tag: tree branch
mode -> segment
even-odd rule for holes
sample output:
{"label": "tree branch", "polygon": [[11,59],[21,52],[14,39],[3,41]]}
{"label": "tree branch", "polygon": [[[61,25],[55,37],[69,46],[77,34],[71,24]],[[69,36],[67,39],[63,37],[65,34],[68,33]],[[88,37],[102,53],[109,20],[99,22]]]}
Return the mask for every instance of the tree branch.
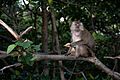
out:
{"label": "tree branch", "polygon": [[106,56],[103,58],[112,59],[120,59],[120,55],[114,57]]}
{"label": "tree branch", "polygon": [[31,26],[29,27],[19,35],[16,33],[18,32],[16,32],[4,22],[0,19],[0,24],[4,26],[2,27],[4,27],[14,36],[16,40],[20,40],[23,35],[30,31],[33,27]]}
{"label": "tree branch", "polygon": [[6,66],[1,69],[0,70],[3,74],[3,70],[4,70],[8,68],[14,67],[15,66],[16,67],[21,65],[21,63],[14,63],[16,64]]}
{"label": "tree branch", "polygon": [[25,34],[29,32],[33,27],[31,26],[29,27],[22,32],[20,33],[20,37],[21,37]]}
{"label": "tree branch", "polygon": [[116,72],[113,71],[106,66],[96,57],[91,57],[85,58],[81,57],[77,58],[73,56],[69,56],[59,55],[42,55],[36,54],[36,56],[35,54],[36,60],[82,60],[93,63],[94,64],[100,69],[109,75],[117,80],[120,80],[120,73]]}
{"label": "tree branch", "polygon": [[3,51],[0,50],[0,59],[5,58],[9,56],[11,55],[7,54],[7,52]]}
{"label": "tree branch", "polygon": [[2,27],[4,27],[14,36],[16,40],[19,40],[20,38],[20,36],[10,27],[4,22],[0,19],[0,24],[4,26]]}
{"label": "tree branch", "polygon": [[[36,61],[45,60],[81,60],[93,63],[94,64],[98,67],[97,68],[103,71],[109,75],[117,80],[120,80],[120,73],[113,71],[106,66],[96,57],[91,57],[85,58],[81,57],[77,58],[73,56],[57,55],[41,55],[38,53],[39,54],[34,54],[34,57],[36,57]],[[1,58],[1,57],[0,56],[0,58]]]}

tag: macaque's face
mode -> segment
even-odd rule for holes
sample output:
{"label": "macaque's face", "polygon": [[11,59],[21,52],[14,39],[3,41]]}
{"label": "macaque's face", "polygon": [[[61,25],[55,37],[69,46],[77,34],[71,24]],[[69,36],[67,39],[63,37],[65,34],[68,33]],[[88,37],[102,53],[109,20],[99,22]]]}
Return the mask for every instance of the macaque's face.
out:
{"label": "macaque's face", "polygon": [[73,21],[71,27],[70,28],[72,36],[72,41],[75,42],[81,40],[81,34],[83,33],[81,33],[84,29],[83,24],[79,21]]}
{"label": "macaque's face", "polygon": [[84,30],[83,24],[79,21],[73,21],[71,27],[69,28],[73,31],[79,32],[81,29],[81,31]]}

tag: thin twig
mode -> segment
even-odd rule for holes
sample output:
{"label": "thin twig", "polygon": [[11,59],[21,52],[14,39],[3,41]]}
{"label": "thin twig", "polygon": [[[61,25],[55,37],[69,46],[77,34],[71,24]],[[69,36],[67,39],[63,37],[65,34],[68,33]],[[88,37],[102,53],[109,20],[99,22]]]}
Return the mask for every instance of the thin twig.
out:
{"label": "thin twig", "polygon": [[25,34],[29,32],[33,27],[31,26],[29,27],[24,31],[20,34],[20,38],[21,37]]}
{"label": "thin twig", "polygon": [[[71,74],[72,74],[76,75],[77,73],[77,75],[82,73],[80,72],[76,72],[70,71],[67,67],[63,66],[61,67],[63,68],[68,72]],[[70,79],[69,78],[69,80],[70,80]]]}
{"label": "thin twig", "polygon": [[103,57],[105,58],[112,59],[120,59],[120,55],[118,56],[113,57],[107,56]]}
{"label": "thin twig", "polygon": [[[77,61],[75,61],[72,71],[74,73],[75,68],[77,64]],[[73,74],[71,74],[68,80],[71,80]]]}
{"label": "thin twig", "polygon": [[87,79],[85,75],[82,71],[81,74],[83,75],[84,79],[84,80],[88,80]]}
{"label": "thin twig", "polygon": [[1,69],[0,70],[3,74],[3,70],[4,70],[8,68],[14,67],[15,66],[16,67],[21,65],[21,63],[14,63],[16,64],[6,66]]}

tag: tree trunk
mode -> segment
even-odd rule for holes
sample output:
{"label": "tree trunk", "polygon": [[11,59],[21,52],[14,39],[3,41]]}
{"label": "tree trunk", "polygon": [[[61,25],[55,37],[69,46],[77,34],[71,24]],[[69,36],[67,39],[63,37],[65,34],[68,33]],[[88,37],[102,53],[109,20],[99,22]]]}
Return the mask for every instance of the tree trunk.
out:
{"label": "tree trunk", "polygon": [[[56,39],[52,41],[55,42],[56,45],[55,45],[57,53],[60,55],[61,55],[61,52],[59,42],[57,30],[56,26],[56,22],[54,21],[56,21],[55,16],[52,10],[51,13],[52,22],[53,30],[53,37]],[[63,69],[62,68],[58,68],[60,69],[60,74],[61,80],[65,80],[64,73]],[[58,61],[60,66],[64,65],[62,63],[62,61]]]}
{"label": "tree trunk", "polygon": [[[43,44],[42,48],[43,52],[46,52],[44,53],[48,54],[48,26],[47,13],[46,7],[47,7],[45,2],[43,0],[42,9],[42,19],[43,23],[42,28],[42,46]],[[46,65],[44,67],[44,73],[45,75],[49,75],[48,65],[48,61],[47,60],[45,61]]]}

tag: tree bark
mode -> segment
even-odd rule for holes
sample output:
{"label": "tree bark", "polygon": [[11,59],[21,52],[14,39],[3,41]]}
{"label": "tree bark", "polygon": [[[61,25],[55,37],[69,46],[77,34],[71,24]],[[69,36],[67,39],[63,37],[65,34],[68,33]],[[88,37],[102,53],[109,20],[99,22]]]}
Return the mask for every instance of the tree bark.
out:
{"label": "tree bark", "polygon": [[[59,41],[57,29],[56,25],[56,21],[55,16],[53,11],[51,9],[51,16],[52,20],[53,32],[53,37],[55,37],[55,40],[52,40],[56,42],[54,43],[57,45],[55,45],[57,53],[60,55],[61,55],[61,53]],[[61,80],[65,80],[64,73],[63,69],[62,68],[58,68],[60,69],[60,72]],[[62,63],[62,61],[58,61],[60,66],[64,65]]]}
{"label": "tree bark", "polygon": [[[85,58],[81,57],[77,58],[73,56],[57,55],[46,55],[34,54],[34,57],[36,57],[36,61],[45,60],[59,60],[57,61],[62,60],[81,60],[85,61],[90,62],[96,65],[98,69],[99,69],[111,76],[113,78],[117,80],[120,80],[120,73],[113,71],[106,66],[96,57],[91,57]],[[3,54],[1,50],[0,54],[1,53],[0,55],[2,54],[5,55],[5,56],[0,56],[1,59],[2,58],[6,58],[4,57],[7,56],[6,57],[11,55],[4,54],[6,53],[4,51]]]}
{"label": "tree bark", "polygon": [[73,56],[69,56],[59,55],[36,55],[36,59],[39,60],[81,60],[90,62],[96,65],[98,69],[102,70],[103,71],[112,77],[117,80],[120,80],[120,73],[113,71],[106,66],[96,57],[91,57],[85,58],[81,57],[77,58]]}
{"label": "tree bark", "polygon": [[20,36],[10,27],[4,22],[0,19],[0,24],[4,26],[3,27],[7,29],[15,38],[16,40],[20,40]]}
{"label": "tree bark", "polygon": [[[43,53],[44,51],[47,55],[48,53],[48,23],[47,16],[47,12],[46,8],[47,8],[45,1],[43,1],[42,8],[42,19],[43,23],[42,28],[42,47]],[[45,75],[49,75],[48,65],[48,61],[46,60],[45,62],[46,64],[44,68],[44,73]]]}

